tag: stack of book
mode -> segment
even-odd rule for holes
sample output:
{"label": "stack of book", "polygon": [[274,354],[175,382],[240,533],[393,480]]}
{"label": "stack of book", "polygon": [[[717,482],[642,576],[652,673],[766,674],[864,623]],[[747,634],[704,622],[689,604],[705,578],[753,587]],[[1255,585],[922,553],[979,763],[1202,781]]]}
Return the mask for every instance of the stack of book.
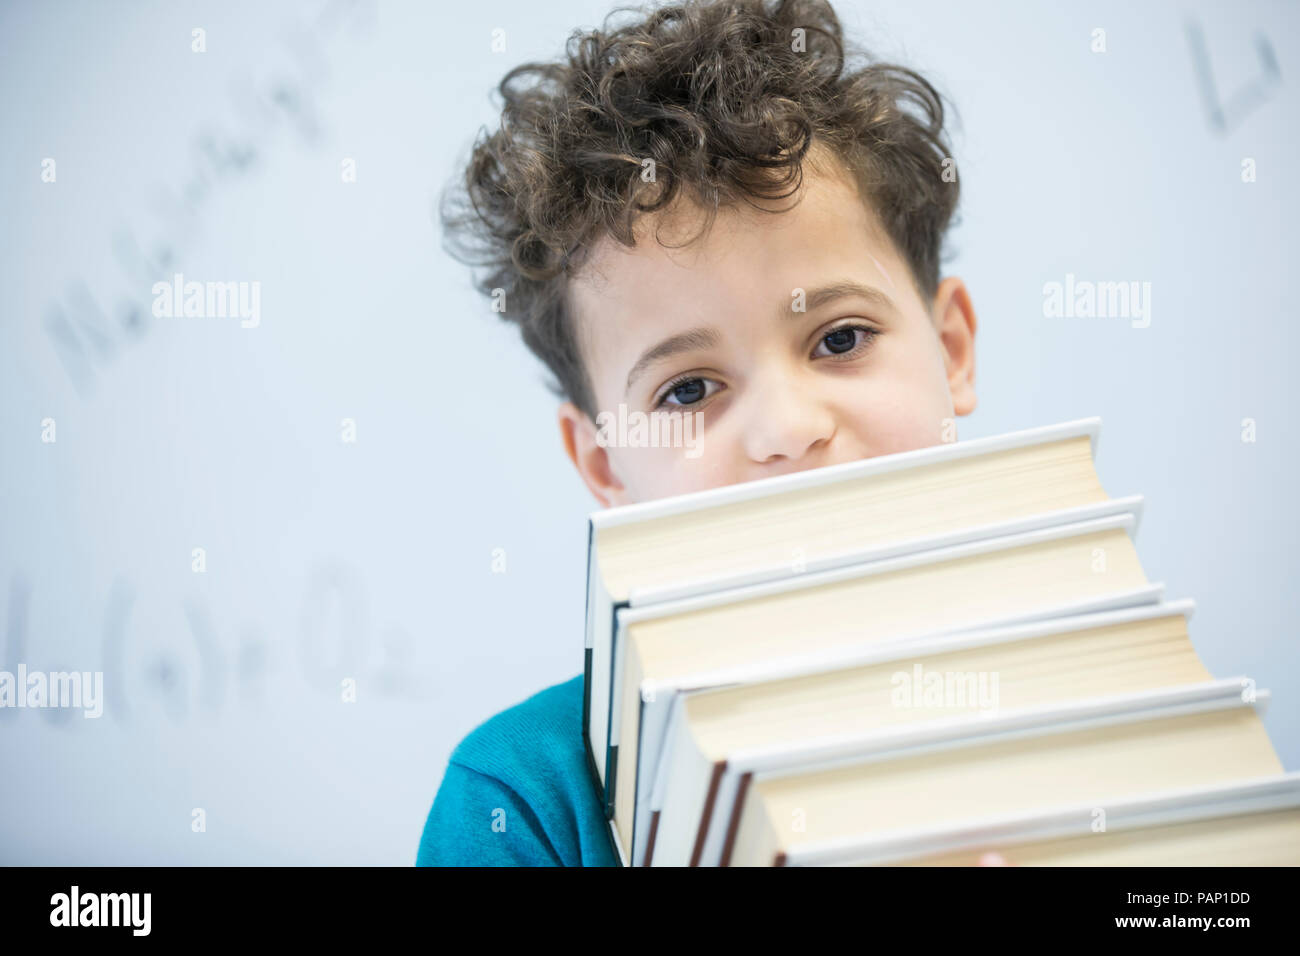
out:
{"label": "stack of book", "polygon": [[1089,419],[989,438],[952,443],[595,512],[589,522],[583,733],[591,774],[606,808],[612,842],[624,865],[804,865],[972,862],[982,851],[999,850],[1016,864],[1295,864],[1300,862],[1300,773],[1284,773],[1259,716],[1269,694],[1244,676],[1213,680],[1188,638],[1192,601],[1164,601],[1162,585],[1147,580],[1133,544],[1143,499],[1106,495],[1093,459],[1101,421]]}

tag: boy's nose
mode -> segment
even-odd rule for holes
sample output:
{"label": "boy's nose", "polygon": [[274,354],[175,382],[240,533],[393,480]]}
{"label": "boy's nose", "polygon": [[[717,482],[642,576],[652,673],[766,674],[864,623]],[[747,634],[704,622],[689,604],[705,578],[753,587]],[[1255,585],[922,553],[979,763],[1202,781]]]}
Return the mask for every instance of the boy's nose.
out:
{"label": "boy's nose", "polygon": [[829,461],[828,448],[836,430],[834,416],[816,394],[792,381],[779,382],[776,375],[756,385],[754,399],[744,425],[745,430],[741,440],[746,454],[756,464],[772,467],[786,465],[777,471],[792,471],[815,467]]}

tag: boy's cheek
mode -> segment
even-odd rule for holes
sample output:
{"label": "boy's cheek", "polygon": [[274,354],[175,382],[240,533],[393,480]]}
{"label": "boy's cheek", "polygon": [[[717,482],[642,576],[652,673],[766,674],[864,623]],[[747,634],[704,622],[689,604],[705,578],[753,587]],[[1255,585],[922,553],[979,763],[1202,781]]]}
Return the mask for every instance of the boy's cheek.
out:
{"label": "boy's cheek", "polygon": [[864,424],[864,441],[869,449],[868,457],[899,453],[940,444],[945,440],[945,418],[940,407],[935,405],[929,396],[916,396],[916,402],[883,408]]}
{"label": "boy's cheek", "polygon": [[616,460],[616,473],[621,476],[628,496],[627,503],[640,502],[730,484],[719,446],[710,447],[707,441],[696,442],[696,447],[664,448],[625,448],[619,450]]}
{"label": "boy's cheek", "polygon": [[850,398],[852,404],[841,409],[843,419],[840,429],[845,438],[852,437],[860,448],[859,457],[871,457],[923,448],[952,440],[953,410],[946,380],[937,376],[929,363],[920,363],[910,367],[900,364],[865,381]]}

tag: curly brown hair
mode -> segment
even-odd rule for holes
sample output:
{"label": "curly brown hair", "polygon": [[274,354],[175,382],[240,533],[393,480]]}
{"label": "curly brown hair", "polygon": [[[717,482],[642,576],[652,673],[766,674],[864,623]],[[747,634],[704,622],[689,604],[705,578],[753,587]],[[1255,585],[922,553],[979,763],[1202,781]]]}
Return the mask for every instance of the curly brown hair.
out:
{"label": "curly brown hair", "polygon": [[[947,147],[942,97],[928,81],[910,69],[865,58],[852,72],[839,18],[826,0],[686,0],[655,9],[616,8],[599,30],[572,32],[562,61],[519,65],[506,74],[497,89],[504,101],[498,131],[479,130],[463,179],[441,197],[444,247],[464,264],[489,267],[474,283],[481,293],[504,300],[503,318],[520,326],[525,344],[556,376],[549,388],[596,419],[595,401],[582,360],[566,289],[592,247],[605,235],[633,248],[637,218],[666,208],[682,193],[706,212],[705,231],[719,208],[797,193],[806,162],[813,167],[824,146],[852,175],[887,233],[910,265],[916,287],[928,301],[937,290],[941,245],[959,198],[955,176],[944,176]],[[610,21],[629,12],[636,20],[616,27]]]}

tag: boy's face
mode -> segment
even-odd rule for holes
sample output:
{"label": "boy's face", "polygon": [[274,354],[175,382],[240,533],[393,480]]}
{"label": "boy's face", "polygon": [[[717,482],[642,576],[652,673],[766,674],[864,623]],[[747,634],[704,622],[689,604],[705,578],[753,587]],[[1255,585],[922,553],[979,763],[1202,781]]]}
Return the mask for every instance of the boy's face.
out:
{"label": "boy's face", "polygon": [[[569,290],[581,349],[599,414],[596,424],[570,402],[560,406],[559,419],[566,450],[602,507],[620,505],[938,444],[955,437],[952,420],[974,410],[974,313],[961,279],[945,278],[932,302],[922,301],[906,263],[847,179],[820,175],[806,164],[799,203],[776,215],[748,209],[723,209],[709,232],[689,246],[669,250],[655,241],[651,216],[638,223],[635,250],[605,238]],[[682,203],[659,236],[666,245],[680,244],[698,230],[700,212]],[[653,447],[651,434],[672,435],[660,421],[677,412],[679,447]],[[636,432],[640,412],[648,426]]]}

